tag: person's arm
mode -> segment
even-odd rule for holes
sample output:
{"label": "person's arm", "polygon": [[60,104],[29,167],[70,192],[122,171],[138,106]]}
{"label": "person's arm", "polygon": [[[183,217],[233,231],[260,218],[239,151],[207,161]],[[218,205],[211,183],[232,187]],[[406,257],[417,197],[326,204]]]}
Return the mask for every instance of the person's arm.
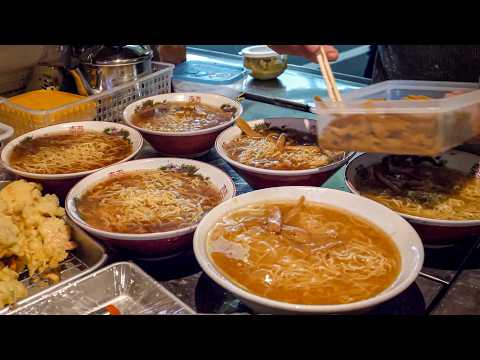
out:
{"label": "person's arm", "polygon": [[176,65],[186,61],[186,45],[150,45],[153,51],[154,55],[153,59],[155,61],[171,63]]}
{"label": "person's arm", "polygon": [[301,56],[313,62],[317,62],[317,54],[320,50],[320,46],[323,46],[326,54],[329,61],[334,61],[338,59],[339,55],[338,50],[334,47],[330,45],[268,45],[271,49],[281,54],[285,54],[297,56]]}

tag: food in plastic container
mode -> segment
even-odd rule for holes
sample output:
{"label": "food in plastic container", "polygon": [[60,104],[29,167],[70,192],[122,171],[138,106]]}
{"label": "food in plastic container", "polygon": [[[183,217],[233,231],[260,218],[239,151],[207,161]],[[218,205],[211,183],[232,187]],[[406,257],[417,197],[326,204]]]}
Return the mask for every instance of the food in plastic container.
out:
{"label": "food in plastic container", "polygon": [[30,131],[59,123],[92,120],[96,117],[96,106],[95,102],[82,102],[76,105],[74,103],[85,98],[82,96],[59,91],[49,90],[37,90],[13,97],[0,105],[0,121],[12,127],[15,131],[15,137],[19,136]]}
{"label": "food in plastic container", "polygon": [[250,75],[255,78],[261,80],[267,80],[274,79],[281,75],[287,68],[288,55],[280,55],[265,45],[258,45],[245,48],[240,53],[244,58],[244,67],[248,70]]}
{"label": "food in plastic container", "polygon": [[[480,91],[477,84],[461,83],[410,81],[387,81],[346,94],[342,103],[323,102],[316,99],[315,111],[318,115],[318,137],[323,146],[331,150],[350,150],[378,153],[423,155],[435,156],[472,138],[480,132]],[[455,96],[445,96],[453,92],[465,92]]]}
{"label": "food in plastic container", "polygon": [[212,93],[222,95],[235,100],[243,91],[248,73],[240,67],[210,62],[196,61],[187,61],[175,67],[172,83],[175,92],[193,92]]}

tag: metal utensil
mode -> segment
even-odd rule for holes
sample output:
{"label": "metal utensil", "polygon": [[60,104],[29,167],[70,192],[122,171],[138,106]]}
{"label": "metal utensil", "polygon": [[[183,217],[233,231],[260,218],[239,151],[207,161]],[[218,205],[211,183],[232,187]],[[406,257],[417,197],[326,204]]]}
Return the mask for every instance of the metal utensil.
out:
{"label": "metal utensil", "polygon": [[152,72],[152,66],[151,61],[154,54],[149,45],[133,45],[111,46],[100,45],[83,50],[79,58],[80,66],[70,70],[76,84],[78,93],[85,96],[97,94],[101,92],[109,90],[121,84],[137,80],[141,77]]}
{"label": "metal utensil", "polygon": [[310,105],[292,101],[276,97],[269,97],[245,92],[242,96],[246,99],[263,103],[291,109],[306,112],[313,113],[312,108]]}

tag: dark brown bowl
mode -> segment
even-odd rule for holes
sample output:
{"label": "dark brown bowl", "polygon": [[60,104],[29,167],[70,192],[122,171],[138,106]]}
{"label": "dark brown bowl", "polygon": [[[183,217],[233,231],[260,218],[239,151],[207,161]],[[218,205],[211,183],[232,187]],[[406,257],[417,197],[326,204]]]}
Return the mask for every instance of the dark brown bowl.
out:
{"label": "dark brown bowl", "polygon": [[279,176],[267,174],[259,174],[236,167],[232,165],[236,172],[254,189],[260,189],[272,187],[287,186],[320,186],[324,183],[336,172],[338,168],[322,172],[298,176]]}
{"label": "dark brown bowl", "polygon": [[99,237],[98,239],[113,248],[127,253],[131,256],[135,258],[153,259],[168,258],[192,249],[192,243],[194,232],[193,230],[192,232],[184,235],[162,239],[140,240],[142,241],[130,240],[121,240],[109,238],[103,238]]}
{"label": "dark brown bowl", "polygon": [[[442,220],[425,218],[398,213],[403,217],[413,226],[420,236],[426,246],[435,247],[449,246],[460,240],[473,236],[480,236],[480,220]],[[469,173],[473,167],[480,163],[480,156],[456,150],[445,152],[440,158],[445,161],[445,166],[465,173]],[[345,172],[345,183],[351,192],[361,195],[356,188],[357,174],[356,170],[360,165],[367,166],[381,162],[382,158],[388,155],[384,154],[361,154],[349,163]]]}
{"label": "dark brown bowl", "polygon": [[214,145],[218,134],[224,129],[221,129],[213,132],[204,134],[187,136],[176,136],[158,135],[144,132],[139,130],[143,136],[157,152],[169,156],[174,156],[197,157],[202,155],[209,151]]}

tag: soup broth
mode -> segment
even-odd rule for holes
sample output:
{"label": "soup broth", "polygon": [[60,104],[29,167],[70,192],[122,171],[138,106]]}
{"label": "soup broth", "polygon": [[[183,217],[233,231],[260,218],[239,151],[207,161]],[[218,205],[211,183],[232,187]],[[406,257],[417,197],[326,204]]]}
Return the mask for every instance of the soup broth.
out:
{"label": "soup broth", "polygon": [[205,214],[223,200],[220,192],[208,179],[196,174],[197,169],[190,166],[176,167],[171,166],[156,170],[126,172],[115,176],[94,186],[85,193],[77,202],[77,208],[82,219],[90,225],[101,230],[120,233],[149,233],[171,231],[197,224]]}
{"label": "soup broth", "polygon": [[394,243],[381,229],[363,219],[349,213],[317,203],[307,202],[302,198],[298,203],[286,202],[252,205],[228,214],[209,232],[207,245],[209,254],[217,268],[239,286],[254,294],[271,299],[289,303],[311,305],[342,304],[350,303],[370,298],[378,294],[390,286],[399,274],[401,264],[399,252]]}
{"label": "soup broth", "polygon": [[67,174],[98,169],[118,162],[129,156],[133,151],[131,142],[128,138],[128,132],[112,132],[110,128],[103,132],[90,131],[70,132],[64,132],[33,138],[27,138],[14,148],[9,160],[11,166],[18,170],[30,173],[41,174]]}
{"label": "soup broth", "polygon": [[320,148],[314,135],[306,133],[302,133],[297,130],[273,127],[266,125],[257,125],[254,129],[254,133],[250,134],[244,133],[230,142],[224,145],[224,148],[230,158],[243,164],[259,168],[278,170],[304,170],[322,167],[345,158],[345,152],[331,151],[325,150]]}
{"label": "soup broth", "polygon": [[152,101],[146,101],[141,107],[137,108],[132,118],[132,124],[138,127],[149,130],[167,132],[184,132],[204,129],[214,127],[232,120],[236,113],[237,109],[227,104],[223,105],[219,108],[214,107],[200,102],[199,98],[193,98],[186,102],[163,102],[155,103]]}

